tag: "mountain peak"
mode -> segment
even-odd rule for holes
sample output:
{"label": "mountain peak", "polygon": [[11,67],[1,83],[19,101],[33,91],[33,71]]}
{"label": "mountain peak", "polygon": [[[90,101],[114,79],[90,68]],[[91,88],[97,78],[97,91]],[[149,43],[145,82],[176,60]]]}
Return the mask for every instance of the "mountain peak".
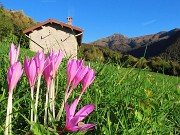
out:
{"label": "mountain peak", "polygon": [[129,38],[123,35],[118,33],[115,33],[109,37],[121,38]]}
{"label": "mountain peak", "polygon": [[105,46],[108,47],[113,50],[121,53],[125,53],[132,50],[136,49],[140,47],[142,47],[148,44],[151,44],[158,41],[169,38],[170,36],[174,34],[178,31],[180,31],[179,27],[174,29],[169,31],[161,31],[155,34],[146,35],[133,38],[129,38],[123,35],[118,33],[114,33],[114,34],[105,38],[100,39],[90,43],[89,44],[101,46]]}

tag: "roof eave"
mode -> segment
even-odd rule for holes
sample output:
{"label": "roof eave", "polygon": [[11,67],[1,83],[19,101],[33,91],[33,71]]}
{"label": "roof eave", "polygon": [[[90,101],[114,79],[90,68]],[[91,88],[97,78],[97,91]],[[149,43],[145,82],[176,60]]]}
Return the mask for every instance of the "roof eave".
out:
{"label": "roof eave", "polygon": [[62,22],[57,21],[53,19],[48,19],[48,20],[42,23],[40,23],[34,26],[23,31],[24,34],[28,34],[32,32],[38,28],[43,26],[49,23],[52,23],[50,24],[54,23],[63,26],[61,27],[66,27],[72,29],[70,30],[75,30],[80,33],[84,31],[80,28],[72,26]]}

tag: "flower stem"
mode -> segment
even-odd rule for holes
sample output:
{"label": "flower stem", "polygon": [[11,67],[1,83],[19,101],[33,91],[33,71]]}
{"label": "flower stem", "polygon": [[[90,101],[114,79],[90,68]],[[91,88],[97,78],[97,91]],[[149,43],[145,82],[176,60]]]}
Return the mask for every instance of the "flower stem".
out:
{"label": "flower stem", "polygon": [[63,99],[61,106],[61,107],[56,117],[56,121],[60,121],[61,116],[64,108],[65,101]]}
{"label": "flower stem", "polygon": [[[68,101],[67,100],[72,92],[74,88],[72,85],[71,89],[67,92],[66,98],[65,96],[66,100],[64,101]],[[65,102],[65,103],[66,103],[67,102]]]}
{"label": "flower stem", "polygon": [[51,80],[49,92],[49,97],[50,107],[50,111],[52,114],[52,82]]}
{"label": "flower stem", "polygon": [[52,106],[53,118],[55,118],[55,107],[54,103],[55,97],[55,79],[53,79],[52,82]]}
{"label": "flower stem", "polygon": [[47,125],[47,116],[48,104],[49,100],[48,100],[49,86],[47,86],[46,96],[45,109],[44,121],[44,125]]}
{"label": "flower stem", "polygon": [[[34,96],[33,97],[34,91],[34,86],[32,86],[31,89],[31,122],[33,122],[33,108]],[[30,128],[31,130],[32,128],[32,124]]]}
{"label": "flower stem", "polygon": [[36,113],[34,117],[34,121],[36,124],[37,120],[37,111],[38,101],[39,93],[40,85],[41,75],[39,75],[38,78],[38,83],[37,87],[36,96],[35,109]]}
{"label": "flower stem", "polygon": [[78,98],[78,100],[77,105],[80,100],[82,96],[82,94],[85,92],[81,92]]}
{"label": "flower stem", "polygon": [[[10,119],[12,118],[10,116],[12,112],[12,108],[11,110],[12,106],[12,93],[9,92],[8,100],[7,109],[6,121],[6,125],[4,134],[7,135],[8,135],[9,129],[10,131],[11,129],[11,125],[10,127],[11,121]],[[11,135],[11,130],[10,132]],[[11,112],[11,113],[10,114],[10,112]]]}
{"label": "flower stem", "polygon": [[64,108],[64,106],[68,98],[68,91],[70,86],[68,85],[65,92],[64,98],[62,102],[61,107],[56,117],[56,121],[60,121],[61,116]]}
{"label": "flower stem", "polygon": [[7,111],[6,120],[5,133],[3,134],[8,135],[8,130],[9,126],[8,128],[9,122],[9,96],[8,98]]}
{"label": "flower stem", "polygon": [[9,120],[9,135],[13,134],[12,133],[12,123],[11,125],[12,119],[12,93],[9,94],[10,102],[10,106],[9,109],[10,107],[9,113],[9,117],[10,115]]}

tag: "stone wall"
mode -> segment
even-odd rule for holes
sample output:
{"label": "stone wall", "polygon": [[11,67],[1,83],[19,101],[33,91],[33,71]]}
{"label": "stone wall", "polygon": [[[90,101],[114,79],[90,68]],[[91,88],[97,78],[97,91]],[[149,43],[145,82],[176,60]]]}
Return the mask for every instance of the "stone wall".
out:
{"label": "stone wall", "polygon": [[[77,58],[77,46],[78,44],[75,36],[73,31],[69,28],[63,28],[59,25],[52,23],[53,24],[48,24],[40,28],[35,30],[31,33],[30,32],[29,36],[32,40],[30,42],[30,50],[35,51],[37,52],[38,50],[41,51],[42,49],[41,47],[45,48],[44,49],[45,54],[46,53],[50,50],[53,49],[56,51],[60,50],[64,50],[66,52],[66,56],[69,57]],[[36,43],[37,43],[41,46],[38,46]],[[35,43],[33,41],[37,42]]]}

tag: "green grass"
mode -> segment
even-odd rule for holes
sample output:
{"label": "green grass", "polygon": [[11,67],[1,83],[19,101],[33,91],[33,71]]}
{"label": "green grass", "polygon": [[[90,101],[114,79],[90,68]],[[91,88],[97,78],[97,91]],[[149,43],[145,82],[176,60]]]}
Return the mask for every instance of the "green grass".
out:
{"label": "green grass", "polygon": [[[97,125],[93,131],[85,133],[87,134],[100,135],[144,135],[148,134],[153,135],[166,135],[180,134],[180,93],[178,93],[177,84],[180,84],[180,77],[171,76],[150,72],[138,69],[128,68],[121,68],[121,66],[116,66],[109,64],[96,63],[90,62],[90,66],[96,70],[96,79],[92,84],[85,92],[78,106],[80,108],[85,105],[92,103],[96,105],[94,112],[85,120],[82,122],[87,123],[96,123]],[[24,134],[29,131],[30,126],[27,119],[30,119],[30,87],[24,74],[13,93],[13,117],[12,121],[13,129],[13,134]],[[9,65],[8,54],[9,44],[5,43],[0,43],[0,111],[0,134],[3,134],[5,123],[7,100],[8,93],[7,88],[8,88],[6,79],[7,69]],[[66,70],[67,60],[64,60],[61,65],[58,73],[56,89],[57,87],[56,105],[56,109],[60,108],[61,102],[67,81],[66,74]],[[39,111],[38,114],[39,121],[34,130],[40,134],[55,134],[42,125],[44,110],[44,97],[46,89],[45,82],[41,83]],[[28,55],[30,57],[36,54],[21,48],[20,57],[20,61],[23,61],[24,56]],[[80,92],[81,86],[78,86],[73,92],[69,101],[70,103]],[[58,122],[59,128],[63,129],[65,122],[65,111],[63,117],[59,123]]]}

